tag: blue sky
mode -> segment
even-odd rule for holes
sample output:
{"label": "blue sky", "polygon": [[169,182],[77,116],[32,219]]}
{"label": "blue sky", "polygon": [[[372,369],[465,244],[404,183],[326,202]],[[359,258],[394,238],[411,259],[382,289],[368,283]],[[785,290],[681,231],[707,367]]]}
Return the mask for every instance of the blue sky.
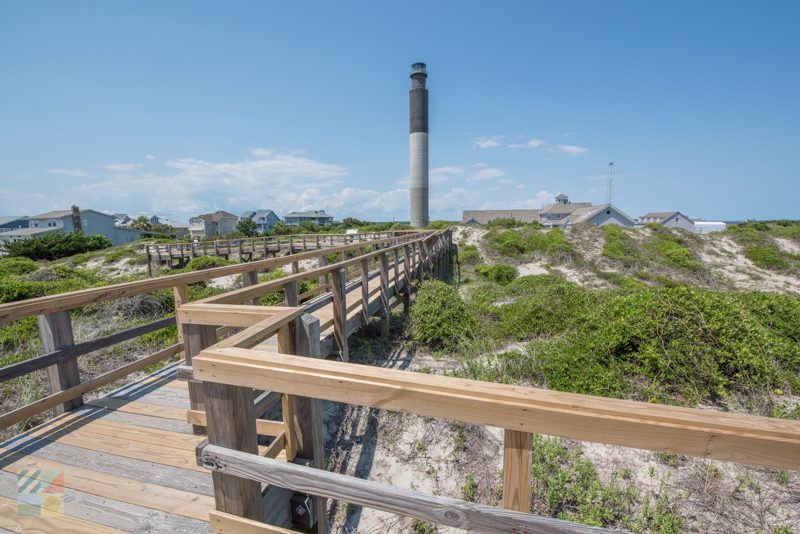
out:
{"label": "blue sky", "polygon": [[576,201],[603,202],[608,161],[617,162],[613,202],[634,217],[649,211],[677,210],[704,219],[799,218],[800,183],[800,35],[796,28],[800,7],[798,2],[250,2],[4,2],[0,3],[0,215],[29,214],[76,205],[110,212],[159,213],[181,221],[204,211],[270,208],[281,214],[297,209],[325,209],[337,218],[352,216],[374,220],[408,220],[408,75],[411,62],[428,62],[430,98],[431,218],[460,219],[462,209],[537,208],[561,191]]}

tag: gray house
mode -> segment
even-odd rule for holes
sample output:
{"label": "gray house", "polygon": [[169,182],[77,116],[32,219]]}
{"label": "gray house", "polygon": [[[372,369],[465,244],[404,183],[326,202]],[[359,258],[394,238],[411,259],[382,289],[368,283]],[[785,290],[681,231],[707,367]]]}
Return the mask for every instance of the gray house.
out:
{"label": "gray house", "polygon": [[280,222],[280,218],[271,210],[265,209],[253,211],[247,211],[242,214],[239,219],[242,220],[253,220],[256,224],[256,231],[261,232],[269,232],[272,227],[278,222]]}
{"label": "gray house", "polygon": [[546,206],[540,210],[533,209],[527,210],[464,210],[462,218],[462,223],[471,225],[484,224],[499,218],[512,218],[525,222],[538,222],[546,227],[559,228],[568,228],[580,223],[590,223],[598,226],[608,224],[629,227],[635,226],[636,222],[630,217],[614,206],[609,204],[595,206],[588,202],[578,203],[572,203],[566,195],[560,194],[555,197],[555,202]]}
{"label": "gray house", "polygon": [[638,219],[636,224],[643,225],[653,223],[657,223],[670,228],[680,228],[692,232],[695,230],[693,221],[680,212],[676,211],[672,212],[654,212],[648,213]]}
{"label": "gray house", "polygon": [[[72,233],[75,229],[73,222],[73,215],[71,210],[48,212],[28,218],[29,227],[0,234],[4,242],[12,242],[33,237],[40,237],[49,233],[56,232]],[[81,232],[86,235],[100,234],[106,237],[115,245],[119,245],[142,239],[141,231],[124,228],[120,228],[115,225],[115,217],[95,210],[87,209],[79,211],[80,217]]]}
{"label": "gray house", "polygon": [[315,210],[317,211],[295,212],[287,214],[284,218],[284,223],[289,226],[297,226],[303,222],[309,222],[320,225],[328,224],[333,222],[333,217],[328,215],[322,210]]}
{"label": "gray house", "polygon": [[220,210],[215,212],[192,217],[189,222],[189,230],[192,237],[205,237],[219,235],[227,235],[234,231],[239,218],[235,215],[225,211]]}

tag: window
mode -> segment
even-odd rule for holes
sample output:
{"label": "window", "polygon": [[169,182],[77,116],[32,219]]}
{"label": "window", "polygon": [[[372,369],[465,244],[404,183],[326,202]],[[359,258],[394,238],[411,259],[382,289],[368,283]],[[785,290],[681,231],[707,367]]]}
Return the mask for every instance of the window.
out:
{"label": "window", "polygon": [[611,214],[611,210],[606,210],[606,214],[609,215]]}

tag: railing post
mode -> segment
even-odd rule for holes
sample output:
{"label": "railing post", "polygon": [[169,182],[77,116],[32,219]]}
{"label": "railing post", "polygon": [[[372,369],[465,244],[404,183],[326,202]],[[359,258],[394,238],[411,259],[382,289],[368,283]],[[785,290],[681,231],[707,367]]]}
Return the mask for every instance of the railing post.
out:
{"label": "railing post", "polygon": [[[173,286],[173,295],[175,311],[177,317],[177,311],[181,305],[189,303],[188,289],[188,285]],[[183,343],[183,330],[179,325],[177,329],[177,333],[179,342]]]}
{"label": "railing post", "polygon": [[369,324],[369,270],[368,259],[363,259],[359,261],[361,277],[361,302],[363,322],[365,325]]}
{"label": "railing post", "polygon": [[503,493],[503,508],[529,513],[531,509],[531,463],[532,433],[506,429],[504,433]]}
{"label": "railing post", "polygon": [[[41,344],[45,354],[70,346],[74,345],[74,340],[69,310],[65,310],[37,316]],[[51,394],[68,389],[80,384],[80,379],[77,358],[71,359],[59,362],[46,368],[46,372],[49,385],[49,390]],[[55,413],[60,414],[83,405],[83,397],[79,396],[55,407]]]}
{"label": "railing post", "polygon": [[[247,271],[241,274],[243,278],[242,280],[243,286],[247,287],[255,285],[258,283],[258,274],[256,270],[252,271]],[[254,298],[244,302],[244,304],[255,305],[259,304],[259,298]]]}
{"label": "railing post", "polygon": [[299,266],[299,262],[297,261],[295,261],[291,263],[291,268],[292,274],[296,274],[300,272]]}
{"label": "railing post", "polygon": [[[253,400],[253,390],[249,388],[222,384],[213,382],[203,382],[209,444],[215,445],[251,454],[258,454],[258,448]],[[216,506],[217,510],[253,520],[262,520],[261,499],[261,488],[259,482],[213,471],[212,476]]]}
{"label": "railing post", "polygon": [[[326,254],[323,254],[318,257],[318,267],[321,268],[328,265],[328,259]],[[319,282],[320,286],[327,284],[329,279],[329,274],[325,274],[319,278]]]}
{"label": "railing post", "polygon": [[410,306],[411,279],[413,275],[411,268],[413,253],[413,247],[410,245],[403,245],[404,259],[404,273],[403,310],[404,314],[409,314]]}
{"label": "railing post", "polygon": [[291,281],[284,285],[285,298],[288,306],[293,307],[297,307],[299,304],[299,289],[297,281]]}
{"label": "railing post", "polygon": [[[283,395],[284,422],[286,429],[287,459],[291,459],[290,454],[306,460],[312,460],[312,465],[319,469],[325,469],[324,442],[322,432],[323,416],[322,401],[315,399],[293,395]],[[314,358],[321,358],[320,339],[320,324],[318,319],[308,314],[304,314],[289,325],[278,332],[279,352]],[[313,496],[316,530],[317,534],[327,534],[326,501],[325,497]]]}
{"label": "railing post", "polygon": [[[178,329],[182,329],[185,354],[186,365],[191,365],[192,358],[197,355],[203,350],[215,344],[217,340],[215,326],[181,323]],[[203,384],[195,382],[189,382],[188,387],[190,403],[190,408],[193,410],[206,411],[205,397]],[[195,434],[200,434],[204,433],[204,427],[199,425],[193,425],[193,430]],[[252,405],[252,393],[249,400]]]}
{"label": "railing post", "polygon": [[381,312],[381,336],[388,337],[390,333],[389,294],[389,270],[388,253],[385,252],[379,255],[380,263],[380,290]]}
{"label": "railing post", "polygon": [[400,254],[399,249],[395,248],[393,251],[394,261],[394,286],[395,290],[394,291],[395,295],[399,294],[399,272]]}
{"label": "railing post", "polygon": [[332,285],[331,289],[333,300],[333,310],[334,336],[338,347],[341,353],[341,357],[342,361],[349,361],[349,353],[347,340],[346,289],[346,273],[344,268],[338,268],[332,271]]}

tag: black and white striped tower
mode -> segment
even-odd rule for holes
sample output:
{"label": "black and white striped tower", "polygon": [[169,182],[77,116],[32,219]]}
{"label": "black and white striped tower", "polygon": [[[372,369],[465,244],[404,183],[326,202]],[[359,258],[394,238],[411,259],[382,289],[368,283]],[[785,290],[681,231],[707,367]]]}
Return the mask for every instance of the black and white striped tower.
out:
{"label": "black and white striped tower", "polygon": [[426,88],[426,63],[413,63],[410,77],[412,81],[410,93],[410,168],[409,175],[410,197],[410,223],[413,228],[423,228],[429,224],[428,197],[429,192],[428,177],[428,92]]}

